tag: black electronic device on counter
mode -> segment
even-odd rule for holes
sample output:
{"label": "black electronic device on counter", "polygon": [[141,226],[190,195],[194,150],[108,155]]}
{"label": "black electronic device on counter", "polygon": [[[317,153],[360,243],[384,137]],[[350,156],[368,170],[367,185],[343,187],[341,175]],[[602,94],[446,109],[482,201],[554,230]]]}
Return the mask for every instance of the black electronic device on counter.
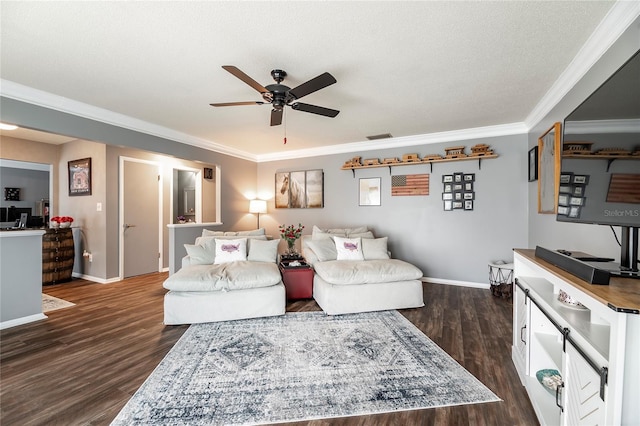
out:
{"label": "black electronic device on counter", "polygon": [[535,252],[536,256],[566,271],[591,284],[604,285],[608,285],[610,280],[610,275],[609,271],[597,267],[585,262],[579,260],[561,252],[552,250],[537,246]]}

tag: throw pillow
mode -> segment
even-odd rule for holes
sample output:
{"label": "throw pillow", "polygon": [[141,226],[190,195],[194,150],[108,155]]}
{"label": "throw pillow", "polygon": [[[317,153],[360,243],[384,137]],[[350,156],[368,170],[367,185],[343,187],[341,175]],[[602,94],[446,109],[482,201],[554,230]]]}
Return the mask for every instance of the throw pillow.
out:
{"label": "throw pillow", "polygon": [[365,260],[375,260],[388,259],[390,258],[388,252],[387,243],[388,238],[386,237],[374,239],[366,238],[362,238],[362,245],[363,255]]}
{"label": "throw pillow", "polygon": [[214,264],[220,264],[235,261],[241,261],[246,260],[246,239],[215,239],[215,255]]}
{"label": "throw pillow", "polygon": [[367,231],[365,232],[350,233],[345,236],[347,237],[350,238],[355,238],[359,237],[365,239],[371,239],[375,238],[372,231]]}
{"label": "throw pillow", "polygon": [[[312,239],[318,239],[329,238],[332,236],[351,237],[351,234],[358,234],[365,233],[369,230],[366,226],[350,228],[338,228],[322,229],[314,225],[312,232]],[[353,236],[357,238],[357,235]]]}
{"label": "throw pillow", "polygon": [[344,238],[335,236],[337,237],[334,237],[337,254],[337,260],[364,260],[362,249],[362,238]]}
{"label": "throw pillow", "polygon": [[319,261],[323,261],[336,260],[337,258],[336,243],[330,238],[325,238],[327,239],[311,240],[307,241],[307,246],[311,249],[318,259]]}
{"label": "throw pillow", "polygon": [[202,232],[202,237],[216,236],[220,236],[224,235],[224,232],[220,231],[214,231],[206,229],[203,229]]}
{"label": "throw pillow", "polygon": [[191,264],[196,264],[200,265],[205,264],[214,264],[214,252],[201,245],[195,245],[183,244],[186,250]]}
{"label": "throw pillow", "polygon": [[249,247],[247,260],[251,261],[262,262],[268,262],[273,263],[277,262],[278,246],[281,240],[260,240],[256,239],[251,242]]}
{"label": "throw pillow", "polygon": [[239,236],[254,236],[265,235],[265,228],[258,228],[258,229],[247,231],[241,231],[237,232],[238,237]]}

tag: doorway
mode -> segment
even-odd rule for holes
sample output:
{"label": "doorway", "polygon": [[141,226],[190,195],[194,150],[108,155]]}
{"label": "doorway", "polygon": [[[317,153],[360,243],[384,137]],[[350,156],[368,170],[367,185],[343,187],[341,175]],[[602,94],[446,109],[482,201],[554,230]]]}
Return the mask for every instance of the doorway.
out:
{"label": "doorway", "polygon": [[156,162],[120,156],[119,195],[120,210],[119,214],[120,274],[121,279],[162,270],[162,177],[160,165]]}

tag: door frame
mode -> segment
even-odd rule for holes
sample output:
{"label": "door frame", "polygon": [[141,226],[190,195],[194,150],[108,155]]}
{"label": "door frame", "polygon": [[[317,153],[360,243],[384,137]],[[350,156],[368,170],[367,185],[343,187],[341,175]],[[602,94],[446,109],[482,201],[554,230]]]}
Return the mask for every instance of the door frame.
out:
{"label": "door frame", "polygon": [[163,252],[163,193],[162,188],[163,183],[162,168],[159,162],[124,156],[119,156],[119,174],[118,179],[119,191],[118,195],[119,209],[118,229],[119,249],[119,279],[124,280],[124,235],[123,231],[124,219],[124,166],[127,161],[132,162],[143,163],[155,166],[157,168],[158,180],[158,245],[158,251],[159,255],[158,262],[158,272],[162,271],[164,253]]}

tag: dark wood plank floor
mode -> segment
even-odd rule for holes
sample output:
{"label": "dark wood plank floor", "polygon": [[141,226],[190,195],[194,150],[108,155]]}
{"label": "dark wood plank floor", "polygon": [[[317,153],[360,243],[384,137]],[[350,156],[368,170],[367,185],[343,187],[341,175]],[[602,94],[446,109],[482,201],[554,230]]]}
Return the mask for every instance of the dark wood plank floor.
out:
{"label": "dark wood plank floor", "polygon": [[[164,290],[161,285],[167,273],[160,273],[137,277],[111,284],[97,284],[82,280],[44,287],[45,293],[76,303],[74,307],[48,313],[48,319],[0,331],[0,422],[3,426],[16,425],[108,425],[188,327],[162,325]],[[492,297],[487,290],[424,283],[425,307],[400,311],[413,323],[501,398],[502,402],[410,411],[398,413],[301,422],[296,425],[522,425],[537,424],[532,407],[518,379],[510,357],[511,301]],[[319,310],[317,304],[311,300],[289,303],[287,309],[291,311]]]}

